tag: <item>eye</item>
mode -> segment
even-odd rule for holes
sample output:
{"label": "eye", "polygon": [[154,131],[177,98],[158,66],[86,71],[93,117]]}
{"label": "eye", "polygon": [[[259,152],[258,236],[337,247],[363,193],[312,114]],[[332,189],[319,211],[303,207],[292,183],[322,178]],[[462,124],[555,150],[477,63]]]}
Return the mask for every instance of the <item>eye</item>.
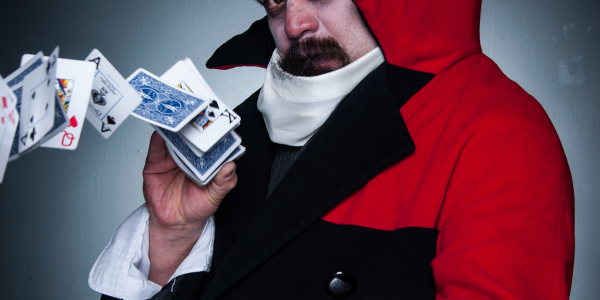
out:
{"label": "eye", "polygon": [[284,7],[285,7],[286,0],[258,0],[259,3],[263,6],[264,6],[268,13],[273,16],[275,15],[279,15]]}
{"label": "eye", "polygon": [[285,2],[285,0],[258,0],[259,3],[267,8],[272,8],[273,6],[277,6]]}

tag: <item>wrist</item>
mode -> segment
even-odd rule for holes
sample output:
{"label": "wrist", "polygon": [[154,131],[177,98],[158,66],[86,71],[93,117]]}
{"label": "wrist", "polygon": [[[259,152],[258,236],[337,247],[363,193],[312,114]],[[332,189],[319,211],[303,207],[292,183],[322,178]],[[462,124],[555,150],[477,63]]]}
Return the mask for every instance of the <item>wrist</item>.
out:
{"label": "wrist", "polygon": [[171,226],[165,227],[150,221],[148,225],[149,235],[149,250],[148,255],[150,262],[150,269],[148,279],[162,286],[167,283],[169,278],[188,255],[204,231],[206,221],[201,223]]}
{"label": "wrist", "polygon": [[190,249],[202,234],[207,220],[200,222],[167,226],[161,225],[155,222],[154,223],[151,217],[148,224],[150,242],[153,241],[155,245],[163,245],[178,248],[182,247],[187,248],[187,246],[191,244]]}

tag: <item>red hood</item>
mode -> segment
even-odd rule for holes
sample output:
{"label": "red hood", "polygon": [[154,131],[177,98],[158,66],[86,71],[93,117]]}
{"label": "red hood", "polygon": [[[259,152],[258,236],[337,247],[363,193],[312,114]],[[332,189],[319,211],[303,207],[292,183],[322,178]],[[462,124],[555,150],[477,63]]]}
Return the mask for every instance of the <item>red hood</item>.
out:
{"label": "red hood", "polygon": [[[438,1],[434,3],[421,0],[354,0],[361,11],[380,44],[388,62],[394,65],[413,70],[437,74],[469,55],[481,52],[479,36],[479,28],[481,0]],[[254,23],[246,32],[234,37],[220,47],[207,62],[206,67],[216,69],[227,69],[240,66],[255,66],[266,67],[275,48],[266,17]]]}
{"label": "red hood", "polygon": [[481,0],[439,1],[434,2],[414,0],[354,0],[379,42],[388,62],[395,65],[409,69],[436,74],[447,68],[462,59],[472,54],[481,52],[479,35]]}

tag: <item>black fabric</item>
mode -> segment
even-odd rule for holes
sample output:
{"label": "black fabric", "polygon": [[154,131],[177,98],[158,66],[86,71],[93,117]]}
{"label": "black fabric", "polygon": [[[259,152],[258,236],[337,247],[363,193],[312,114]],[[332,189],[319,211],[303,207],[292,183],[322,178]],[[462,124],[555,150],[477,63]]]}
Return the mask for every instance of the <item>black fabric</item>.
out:
{"label": "black fabric", "polygon": [[[245,155],[237,161],[238,185],[228,195],[215,215],[216,231],[212,264],[210,273],[187,274],[172,299],[201,299],[216,299],[224,293],[234,293],[238,289],[245,289],[245,278],[251,278],[264,267],[272,264],[270,257],[277,257],[280,251],[293,251],[294,240],[303,238],[305,233],[329,210],[388,166],[398,161],[414,150],[414,145],[399,111],[400,107],[428,82],[433,75],[400,68],[385,63],[374,71],[345,98],[323,126],[300,151],[296,160],[268,199],[267,194],[275,150],[275,146],[270,140],[262,115],[256,107],[258,90],[234,110],[245,120],[236,131],[242,136],[247,150]],[[356,126],[356,117],[359,110],[363,116],[369,116],[369,122]],[[268,281],[256,289],[269,288]],[[311,257],[307,254],[306,259],[320,259]]]}
{"label": "black fabric", "polygon": [[[390,89],[384,64],[364,79],[340,104],[321,128],[304,148],[293,165],[269,198],[265,201],[266,185],[263,192],[255,185],[248,191],[234,197],[227,197],[216,214],[216,236],[214,264],[211,272],[215,275],[206,291],[205,299],[215,299],[317,221],[340,202],[387,167],[414,151],[414,146]],[[257,160],[246,155],[242,159],[252,159],[257,172],[268,172],[273,156],[268,154]],[[254,172],[248,179],[239,176],[239,183],[249,179],[259,185],[265,185]],[[368,122],[361,122],[361,126],[356,126],[356,111],[365,116],[371,116]],[[260,114],[256,108],[256,94],[248,100],[255,114]],[[260,116],[261,135],[268,140],[268,134]],[[257,136],[260,131],[251,124],[252,136]],[[237,170],[243,169],[241,160]],[[245,141],[250,139],[240,132]],[[248,126],[246,122],[240,128]]]}
{"label": "black fabric", "polygon": [[163,287],[160,291],[151,298],[151,300],[173,300],[175,296],[177,291],[181,285],[186,276],[185,274],[180,276],[179,276],[172,280],[164,286]]}
{"label": "black fabric", "polygon": [[276,48],[274,40],[270,32],[268,25],[267,16],[253,23],[249,29],[243,33],[235,36],[219,47],[209,59],[206,64],[206,68],[227,68],[235,66],[267,66],[274,50]]}
{"label": "black fabric", "polygon": [[411,70],[393,65],[386,62],[384,65],[386,70],[390,88],[396,102],[398,109],[400,109],[406,102],[435,77],[435,74]]}
{"label": "black fabric", "polygon": [[297,147],[285,145],[277,144],[275,145],[276,150],[272,165],[271,170],[270,180],[268,190],[267,197],[270,196],[281,180],[295,161],[297,157],[298,153],[303,147]]}
{"label": "black fabric", "polygon": [[436,244],[438,232],[434,229],[418,228],[405,228],[392,231],[385,231],[349,225],[339,225],[320,220],[278,252],[260,267],[244,278],[233,288],[223,294],[219,299],[330,299],[327,293],[326,285],[331,277],[338,272],[343,272],[353,277],[356,282],[356,292],[348,299],[435,299],[435,286],[431,262],[436,253]]}

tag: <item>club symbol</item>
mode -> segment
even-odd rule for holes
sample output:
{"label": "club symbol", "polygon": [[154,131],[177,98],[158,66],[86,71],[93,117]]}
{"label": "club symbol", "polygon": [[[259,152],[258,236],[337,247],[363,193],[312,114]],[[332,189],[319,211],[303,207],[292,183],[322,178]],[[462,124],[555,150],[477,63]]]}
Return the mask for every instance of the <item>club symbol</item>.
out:
{"label": "club symbol", "polygon": [[116,124],[115,120],[112,116],[108,115],[107,118],[107,123],[111,125],[115,125]]}
{"label": "club symbol", "polygon": [[104,106],[106,105],[106,101],[104,97],[105,95],[106,94],[95,89],[94,88],[91,92],[92,100],[95,104],[99,105]]}

